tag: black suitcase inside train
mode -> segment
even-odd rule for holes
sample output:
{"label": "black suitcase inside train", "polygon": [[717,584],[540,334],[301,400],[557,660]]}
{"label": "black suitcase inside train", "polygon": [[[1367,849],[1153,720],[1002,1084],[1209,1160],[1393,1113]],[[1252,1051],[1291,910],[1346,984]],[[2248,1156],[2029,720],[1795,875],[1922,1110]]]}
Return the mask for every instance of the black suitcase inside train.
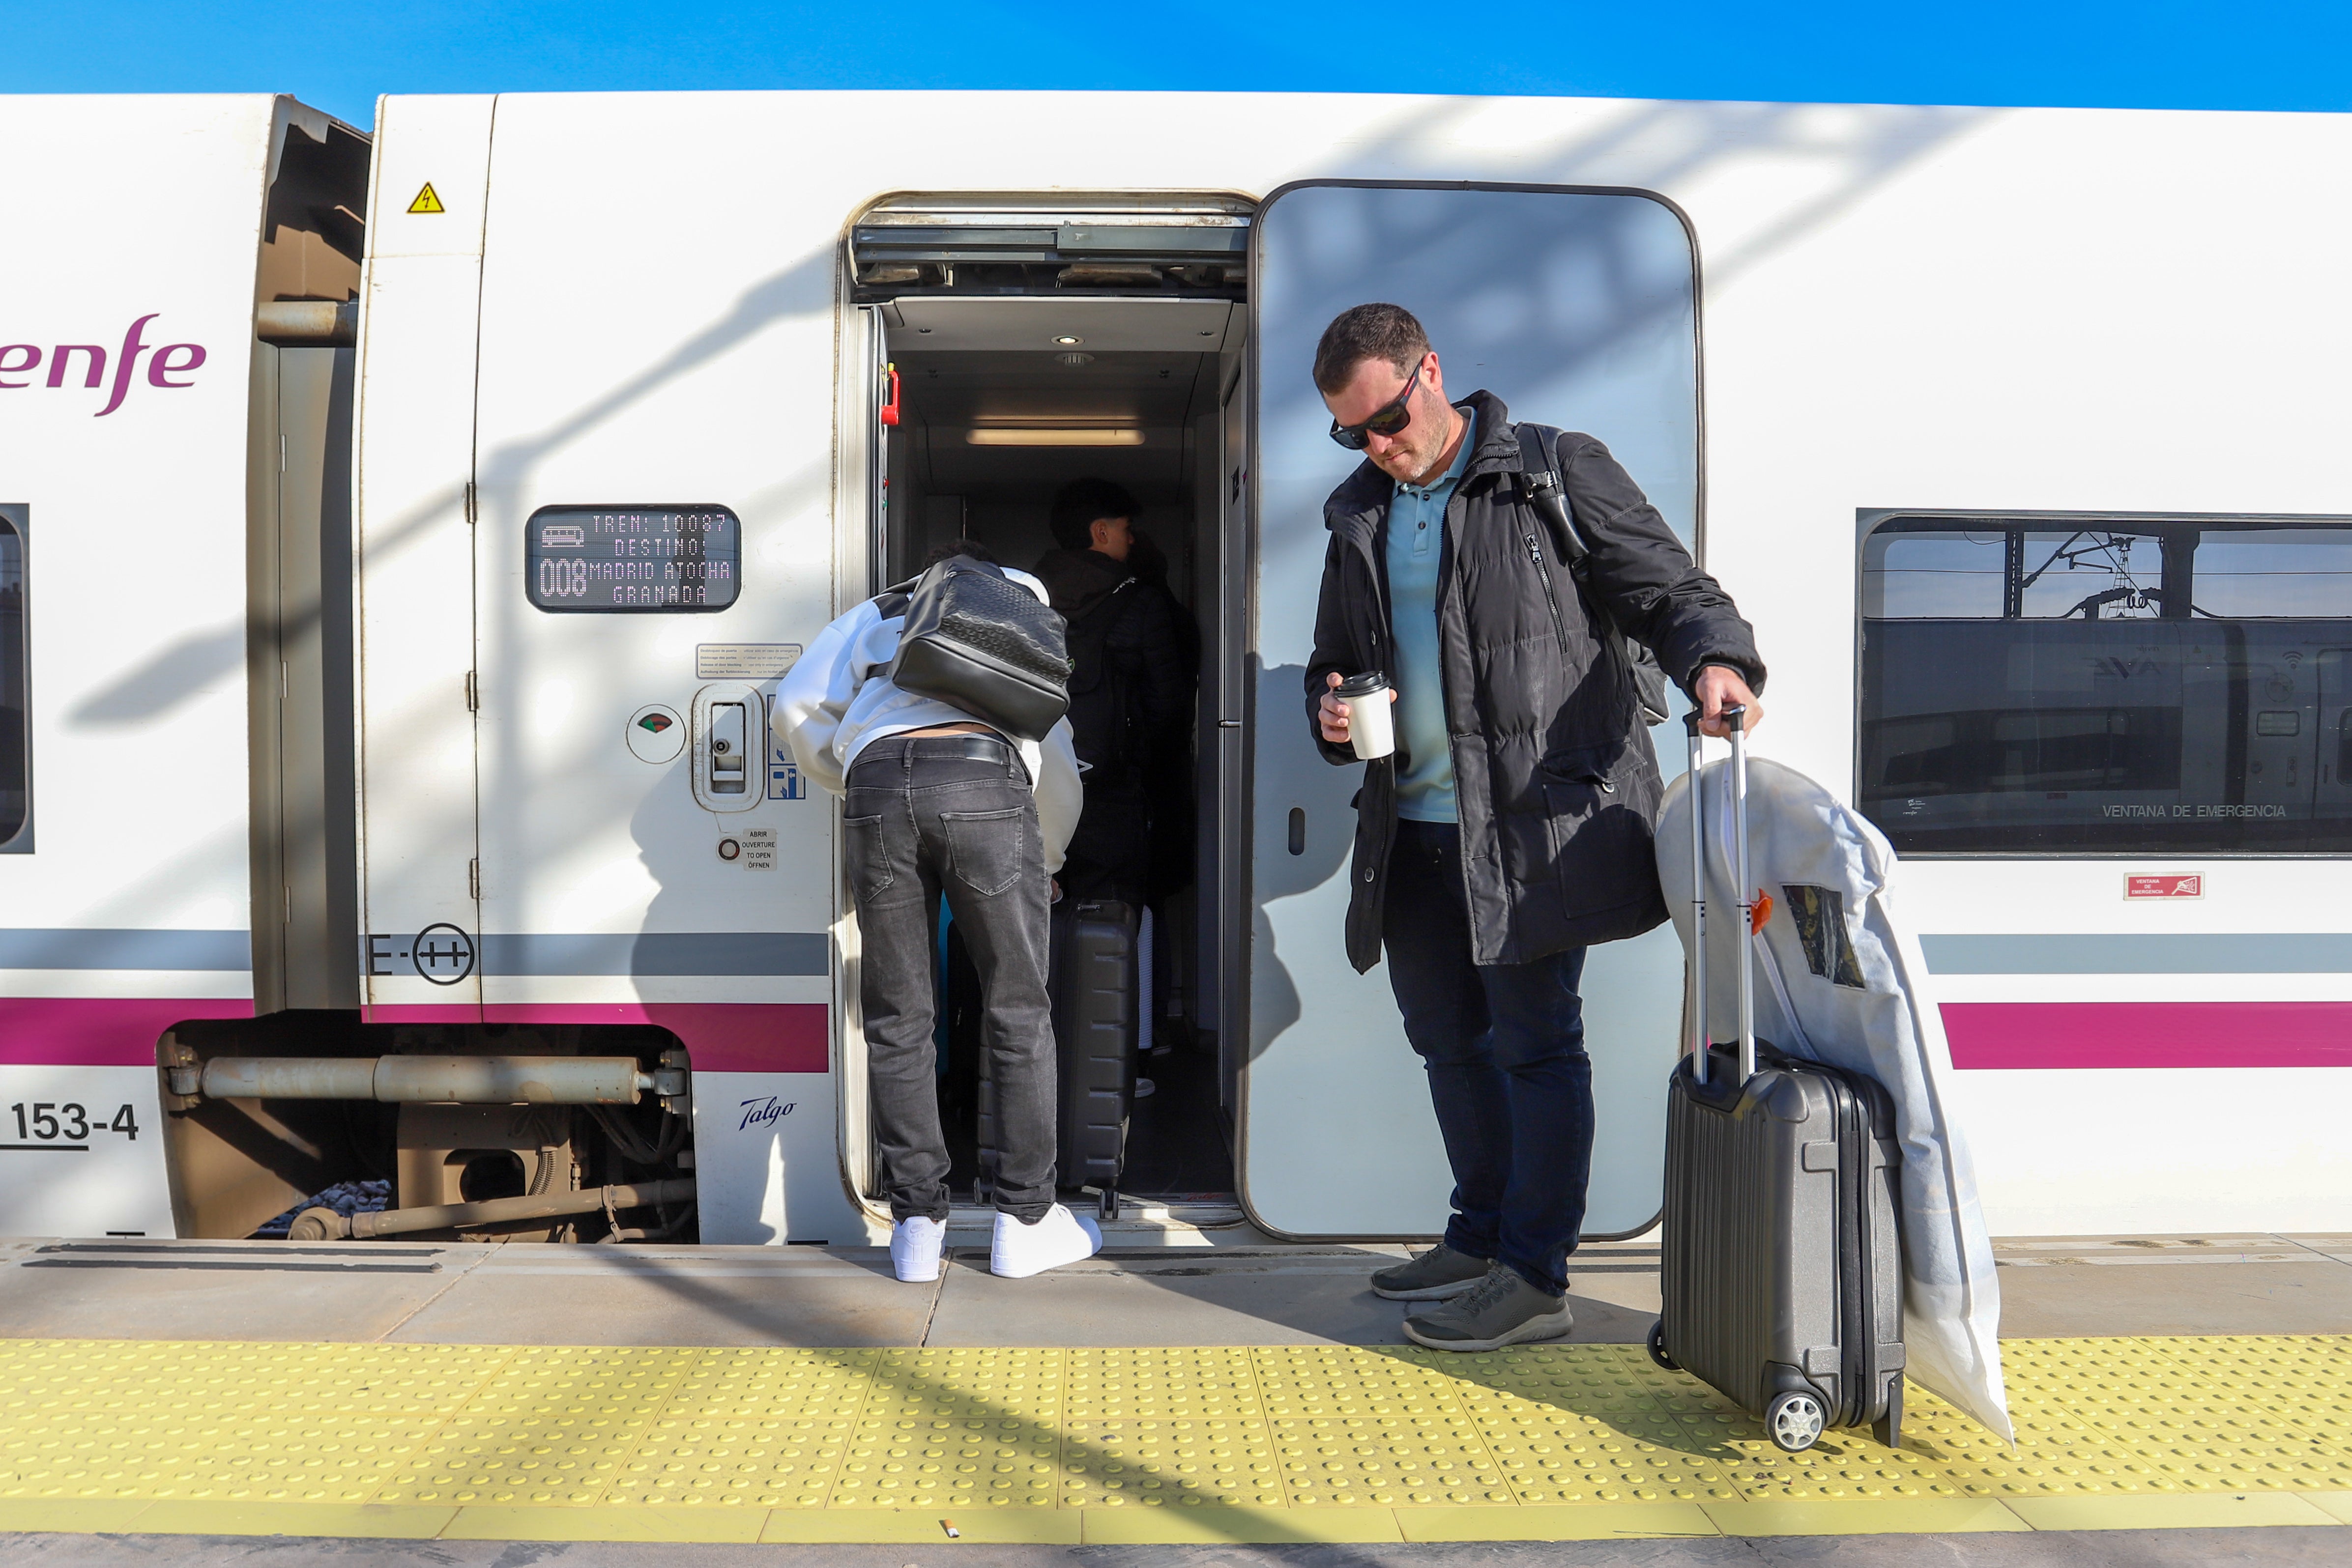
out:
{"label": "black suitcase inside train", "polygon": [[[1703,799],[1692,799],[1694,881],[1693,1039],[1706,1049],[1684,1054],[1670,1080],[1662,1240],[1662,1317],[1650,1336],[1650,1354],[1661,1365],[1686,1370],[1761,1418],[1775,1445],[1792,1452],[1810,1447],[1826,1428],[1871,1425],[1885,1445],[1899,1448],[1904,1355],[1894,1108],[1883,1086],[1864,1075],[1790,1056],[1754,1038],[1751,979],[1738,986],[1738,1050],[1706,1041],[1706,928]],[[1735,730],[1732,765],[1734,886],[1749,890],[1743,744]],[[1746,948],[1746,909],[1732,911],[1732,941]],[[1702,761],[1694,721],[1691,778],[1696,788]]]}
{"label": "black suitcase inside train", "polygon": [[[1064,899],[1051,910],[1049,984],[1058,1061],[1057,1185],[1066,1189],[1093,1186],[1104,1218],[1115,1218],[1136,1077],[1139,1023],[1138,913],[1123,901]],[[984,1051],[979,1063],[978,1107],[982,1193],[992,1187],[996,1146],[993,1092]]]}

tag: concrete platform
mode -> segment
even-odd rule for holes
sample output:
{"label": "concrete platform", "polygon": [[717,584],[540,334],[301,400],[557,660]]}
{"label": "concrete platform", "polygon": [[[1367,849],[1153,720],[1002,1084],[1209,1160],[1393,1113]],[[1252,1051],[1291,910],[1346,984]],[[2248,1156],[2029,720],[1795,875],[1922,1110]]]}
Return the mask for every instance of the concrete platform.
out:
{"label": "concrete platform", "polygon": [[2142,1238],[2040,1238],[1996,1243],[2002,1290],[2004,1335],[2032,1337],[2096,1334],[2329,1333],[2352,1326],[2352,1236],[2225,1235]]}
{"label": "concrete platform", "polygon": [[[1398,1342],[1403,1309],[1370,1292],[1366,1277],[1407,1255],[1402,1247],[1286,1247],[1254,1234],[1213,1248],[1122,1249],[1028,1281],[1003,1281],[987,1273],[985,1248],[954,1248],[936,1286],[898,1283],[881,1249],[576,1247],[50,1240],[0,1243],[0,1336],[704,1345],[857,1345],[1383,1343]],[[1639,1343],[1657,1311],[1657,1248],[1633,1243],[1597,1246],[1581,1254],[1573,1293],[1580,1342]]]}
{"label": "concrete platform", "polygon": [[[499,1246],[444,1244],[16,1240],[0,1242],[0,1336],[677,1345],[1177,1345],[1398,1343],[1402,1308],[1370,1294],[1365,1277],[1407,1253],[1399,1246],[1287,1245],[1234,1225],[1214,1230],[1213,1246],[1118,1248],[1084,1264],[1021,1282],[993,1279],[982,1246],[954,1247],[938,1285],[900,1285],[879,1249]],[[2336,1333],[2352,1324],[2352,1237],[2237,1236],[2021,1239],[1997,1243],[2007,1336]],[[1656,1242],[1642,1239],[1583,1248],[1570,1266],[1576,1343],[1641,1343],[1659,1309]]]}

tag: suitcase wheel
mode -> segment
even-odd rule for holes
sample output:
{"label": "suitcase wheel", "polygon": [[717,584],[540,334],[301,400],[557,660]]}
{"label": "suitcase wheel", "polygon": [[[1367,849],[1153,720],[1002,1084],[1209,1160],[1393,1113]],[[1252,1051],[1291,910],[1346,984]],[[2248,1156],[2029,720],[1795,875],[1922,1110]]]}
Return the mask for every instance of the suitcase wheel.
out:
{"label": "suitcase wheel", "polygon": [[1664,1343],[1663,1318],[1654,1323],[1648,1333],[1646,1346],[1649,1356],[1658,1367],[1670,1371],[1679,1370],[1678,1366],[1669,1354]]}
{"label": "suitcase wheel", "polygon": [[1794,1391],[1779,1394],[1768,1405],[1763,1417],[1770,1438],[1782,1450],[1793,1453],[1810,1448],[1821,1436],[1826,1425],[1826,1412],[1819,1397],[1808,1392]]}
{"label": "suitcase wheel", "polygon": [[1098,1190],[1098,1215],[1101,1221],[1116,1221],[1119,1216],[1119,1198],[1115,1187],[1106,1183]]}

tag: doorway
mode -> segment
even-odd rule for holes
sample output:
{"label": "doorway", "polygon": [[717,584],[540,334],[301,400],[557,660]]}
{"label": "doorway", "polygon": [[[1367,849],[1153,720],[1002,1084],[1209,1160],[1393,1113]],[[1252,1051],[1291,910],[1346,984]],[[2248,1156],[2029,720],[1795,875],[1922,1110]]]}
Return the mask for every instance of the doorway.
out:
{"label": "doorway", "polygon": [[[1204,1224],[1237,1219],[1233,1157],[1237,1040],[1225,1024],[1232,923],[1218,915],[1233,890],[1228,824],[1234,727],[1219,725],[1235,689],[1232,539],[1240,517],[1244,315],[1240,248],[1246,236],[1246,204],[1214,198],[1145,210],[1076,211],[1087,223],[1027,221],[1001,210],[894,208],[853,228],[852,263],[875,350],[874,389],[882,421],[874,434],[872,587],[906,580],[938,547],[971,540],[1022,571],[1074,553],[1054,533],[1055,498],[1084,481],[1132,498],[1135,543],[1125,566],[1164,601],[1185,676],[1180,735],[1153,751],[1166,775],[1153,780],[1149,884],[1134,902],[1137,1069],[1119,1192],[1142,1215]],[[975,977],[949,925],[940,937],[940,1083],[958,1203],[972,1199],[981,1176]],[[1115,260],[1053,252],[1049,241],[1093,246]]]}

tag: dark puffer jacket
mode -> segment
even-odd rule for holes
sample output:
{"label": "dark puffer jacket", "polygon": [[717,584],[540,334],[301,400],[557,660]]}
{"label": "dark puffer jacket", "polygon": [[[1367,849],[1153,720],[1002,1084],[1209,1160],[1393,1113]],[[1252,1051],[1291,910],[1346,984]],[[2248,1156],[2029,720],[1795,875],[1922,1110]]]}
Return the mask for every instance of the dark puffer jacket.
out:
{"label": "dark puffer jacket", "polygon": [[[1476,419],[1474,454],[1448,505],[1437,588],[1441,672],[1453,757],[1475,962],[1525,963],[1565,948],[1633,936],[1666,918],[1651,849],[1662,780],[1622,656],[1602,632],[1521,484],[1522,451],[1503,402],[1482,391],[1465,402]],[[1750,628],[1598,439],[1570,433],[1559,438],[1558,462],[1572,517],[1591,549],[1591,584],[1623,632],[1652,649],[1665,673],[1686,691],[1705,664],[1734,667],[1759,692],[1766,674]],[[1393,669],[1383,544],[1393,481],[1368,460],[1328,497],[1325,522],[1330,532],[1305,696],[1311,736],[1334,765],[1358,762],[1349,747],[1322,742],[1315,720],[1328,674]],[[1395,831],[1395,769],[1402,755],[1364,765],[1347,925],[1348,954],[1360,972],[1379,961],[1387,861]]]}
{"label": "dark puffer jacket", "polygon": [[1194,679],[1182,609],[1142,561],[1121,561],[1095,550],[1055,549],[1032,569],[1069,623],[1069,717],[1076,753],[1087,766],[1085,811],[1066,851],[1066,885],[1080,897],[1108,896],[1133,902],[1155,901],[1187,882],[1191,860],[1191,749]]}

